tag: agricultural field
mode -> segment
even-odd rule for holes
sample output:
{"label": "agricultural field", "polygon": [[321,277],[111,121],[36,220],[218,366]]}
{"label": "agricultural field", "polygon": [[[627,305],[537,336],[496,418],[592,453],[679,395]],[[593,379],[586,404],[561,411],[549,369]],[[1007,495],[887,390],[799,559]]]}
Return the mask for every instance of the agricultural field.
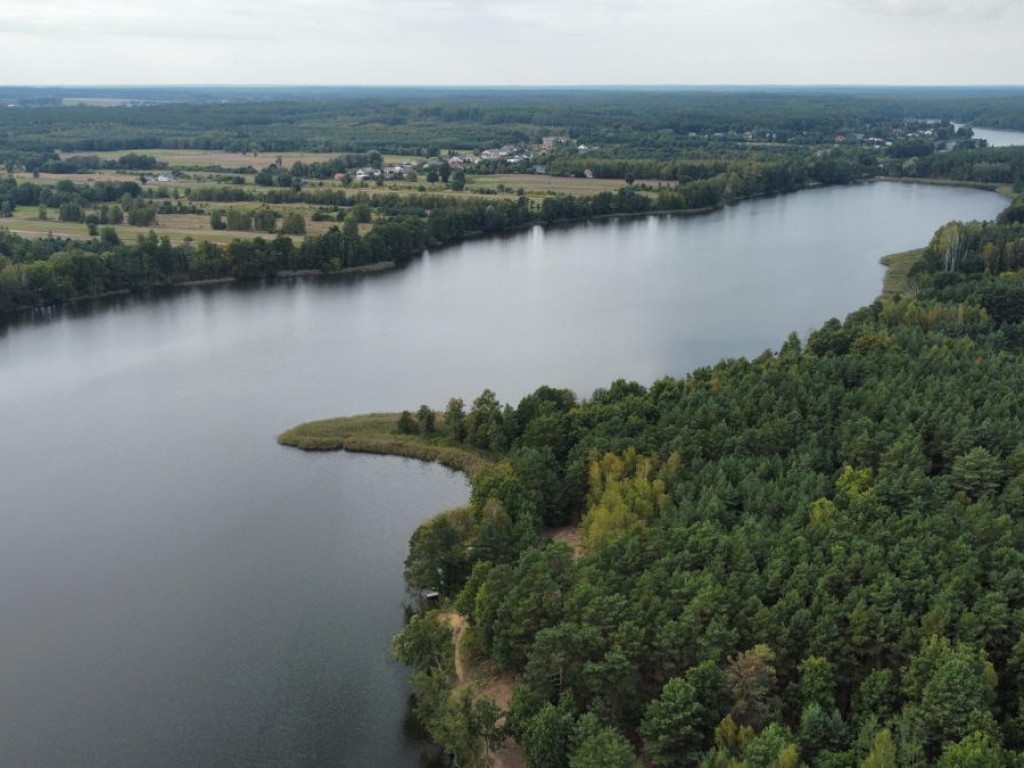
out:
{"label": "agricultural field", "polygon": [[[618,190],[623,184],[621,180],[568,178],[529,174],[470,175],[465,189],[459,193],[443,183],[413,182],[390,180],[381,183],[357,184],[344,188],[349,192],[369,195],[426,193],[449,196],[476,197],[484,194],[500,198],[513,198],[522,190],[535,201],[556,194],[584,196]],[[160,236],[167,236],[175,244],[189,240],[225,243],[238,238],[273,237],[273,233],[250,230],[212,230],[209,214],[216,210],[227,211],[233,208],[252,210],[262,207],[258,201],[238,202],[196,202],[206,214],[192,213],[158,214],[155,225],[136,227],[125,224],[114,226],[119,238],[129,242],[152,229]],[[88,239],[88,229],[84,223],[59,221],[57,209],[48,210],[46,219],[40,219],[37,207],[19,206],[12,217],[3,221],[3,227],[26,237],[44,237],[50,234],[77,239]],[[98,171],[85,174],[41,174],[34,180],[30,174],[18,173],[16,177],[38,184],[52,185],[62,180],[84,183],[98,181],[138,181],[138,174],[109,171]],[[172,182],[149,182],[147,189],[160,189],[179,196],[172,203],[190,204],[188,190],[224,184],[216,181],[217,174],[189,174],[189,178],[177,178]],[[307,204],[273,204],[272,208],[282,216],[292,212],[300,213],[305,220],[307,234],[323,234],[338,221],[313,221],[312,217],[318,206]],[[340,181],[309,181],[310,188],[342,188]],[[150,199],[150,205],[158,206],[165,198]],[[246,177],[245,187],[252,189],[252,177]],[[650,181],[645,183],[654,188],[665,182]],[[372,225],[362,225],[361,230],[366,231]],[[212,158],[217,153],[207,153]]]}
{"label": "agricultural field", "polygon": [[61,105],[66,107],[77,106],[108,107],[115,107],[130,106],[137,103],[135,99],[121,98],[77,97],[66,97],[61,100]]}
{"label": "agricultural field", "polygon": [[[140,172],[136,171],[127,172],[110,170],[96,170],[90,172],[65,174],[41,173],[37,176],[26,172],[17,172],[12,175],[20,181],[42,184],[55,184],[60,181],[70,181],[77,184],[83,184],[101,181],[110,182],[139,181]],[[176,177],[173,182],[152,182],[151,188],[156,189],[178,190],[181,195],[188,188],[197,188],[223,185],[226,174],[206,173],[190,173],[187,178]],[[253,175],[242,175],[248,185],[253,184]],[[140,174],[151,178],[156,172],[144,172]]]}
{"label": "agricultural field", "polygon": [[[202,214],[158,214],[156,224],[149,226],[113,225],[121,241],[132,242],[140,235],[153,231],[159,236],[167,236],[175,245],[187,241],[207,241],[223,244],[236,239],[273,238],[277,234],[251,230],[213,230],[210,223],[210,216]],[[18,206],[11,217],[3,220],[1,227],[24,237],[39,238],[51,235],[76,239],[89,239],[88,226],[84,223],[60,221],[56,210],[47,210],[47,219],[39,219],[37,207]],[[307,234],[324,234],[332,226],[339,225],[337,221],[311,221],[316,206],[302,205],[274,205],[273,209],[283,215],[292,212],[299,212],[305,218]],[[248,203],[205,203],[209,210],[227,210],[231,208],[256,209],[260,205]],[[369,231],[371,224],[360,225],[361,232]],[[290,235],[297,242],[301,242],[302,236]],[[282,217],[276,222],[280,226]]]}
{"label": "agricultural field", "polygon": [[[299,161],[306,163],[321,162],[336,157],[338,153],[296,152],[274,153],[275,152],[243,153],[212,150],[172,149],[146,149],[137,150],[137,154],[149,155],[173,168],[178,167],[193,167],[220,166],[226,168],[243,168],[249,166],[261,168],[276,162],[277,157],[281,157],[283,167],[287,169]],[[62,153],[62,158],[88,155],[114,161],[128,152],[124,150],[104,152],[84,152]]]}
{"label": "agricultural field", "polygon": [[[512,192],[523,189],[527,195],[566,194],[582,196],[593,195],[608,191],[614,192],[625,184],[621,179],[592,179],[568,177],[559,177],[536,174],[494,174],[492,175],[467,175],[467,189],[484,187],[497,189],[498,185],[502,184]],[[671,185],[667,182],[654,180],[638,180],[636,184],[646,184],[654,188]]]}
{"label": "agricultural field", "polygon": [[[228,243],[240,237],[252,236],[253,232],[244,233],[225,231],[202,230],[190,228],[177,228],[161,222],[158,226],[146,227],[136,227],[125,225],[113,226],[119,237],[123,242],[133,243],[137,237],[152,230],[160,236],[166,236],[175,244],[180,244],[189,239],[196,241],[205,240],[221,244]],[[26,220],[14,218],[5,220],[4,226],[13,233],[28,238],[43,238],[50,235],[78,240],[90,240],[87,225],[78,223],[49,220]]]}
{"label": "agricultural field", "polygon": [[[244,188],[257,194],[269,193],[275,188],[255,187],[253,174],[187,170],[201,165],[241,169],[248,165],[263,167],[276,161],[276,154],[173,149],[145,151],[178,170],[171,181],[156,181],[156,171],[98,170],[75,174],[32,173],[22,172],[13,175],[21,181],[47,186],[69,181],[79,184],[99,182],[135,182],[148,177],[144,187],[147,204],[157,209],[169,201],[175,207],[193,208],[190,212],[157,213],[156,222],[150,226],[115,225],[115,230],[122,241],[131,242],[139,235],[152,230],[178,244],[188,240],[226,243],[235,239],[272,238],[276,234],[254,230],[212,229],[210,213],[235,209],[251,211],[264,207],[259,201],[225,202],[193,201],[198,190],[223,187]],[[306,189],[344,189],[349,195],[358,193],[373,197],[385,194],[405,195],[422,193],[470,198],[485,196],[501,199],[515,198],[521,190],[536,202],[554,195],[590,196],[603,192],[616,192],[624,183],[616,179],[591,179],[529,174],[467,174],[465,189],[456,192],[449,184],[427,181],[423,172],[416,181],[390,178],[352,184],[332,180],[306,180]],[[77,239],[88,239],[89,227],[84,223],[61,221],[55,208],[49,208],[46,219],[40,219],[38,207],[19,206],[12,217],[2,222],[4,228],[26,237],[62,236]],[[279,203],[270,205],[279,215],[278,228],[288,213],[300,213],[304,219],[307,234],[322,234],[338,223],[332,213],[329,221],[312,221],[319,207],[308,203],[287,204]],[[330,153],[295,152],[281,155],[282,165],[287,167],[299,161],[310,163],[336,157]],[[385,163],[422,160],[417,155],[385,155]],[[106,159],[117,159],[124,151],[95,153]],[[639,181],[655,190],[664,182]],[[97,207],[86,208],[86,214],[97,214]],[[368,224],[359,228],[364,232],[373,226]]]}
{"label": "agricultural field", "polygon": [[130,172],[107,170],[98,170],[85,173],[72,174],[40,173],[36,176],[31,173],[19,171],[12,175],[20,181],[30,182],[38,184],[55,184],[60,181],[67,180],[76,183],[88,183],[96,181],[138,181],[139,172]]}

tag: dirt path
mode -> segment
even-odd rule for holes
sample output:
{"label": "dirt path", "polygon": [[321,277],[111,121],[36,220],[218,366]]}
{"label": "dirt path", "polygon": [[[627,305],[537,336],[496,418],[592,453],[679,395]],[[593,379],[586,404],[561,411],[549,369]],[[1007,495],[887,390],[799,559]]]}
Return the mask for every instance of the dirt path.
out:
{"label": "dirt path", "polygon": [[[453,611],[447,611],[441,616],[453,630],[454,662],[457,688],[473,685],[478,696],[490,699],[503,710],[507,710],[510,705],[514,681],[511,675],[497,670],[491,662],[474,659],[463,641],[468,626],[465,617]],[[525,764],[523,759],[521,747],[510,739],[502,748],[490,756],[490,768],[524,768]]]}
{"label": "dirt path", "polygon": [[543,533],[552,540],[566,543],[572,548],[575,559],[579,559],[583,553],[582,535],[577,525],[575,525],[549,529]]}
{"label": "dirt path", "polygon": [[453,611],[449,611],[441,615],[453,631],[454,657],[454,663],[457,683],[460,688],[469,682],[465,658],[465,652],[462,641],[463,636],[468,625],[464,616]]}

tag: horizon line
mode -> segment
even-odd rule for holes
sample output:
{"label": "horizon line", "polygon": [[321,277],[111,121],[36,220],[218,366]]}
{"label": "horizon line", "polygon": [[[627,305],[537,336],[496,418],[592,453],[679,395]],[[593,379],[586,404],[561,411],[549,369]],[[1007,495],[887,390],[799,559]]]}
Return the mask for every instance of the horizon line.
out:
{"label": "horizon line", "polygon": [[0,84],[0,88],[21,88],[32,89],[55,88],[410,88],[419,89],[440,88],[463,89],[600,89],[621,88],[625,89],[648,88],[666,89],[763,88],[932,88],[942,89],[963,88],[990,88],[1013,89],[1024,88],[1024,83],[972,83],[968,84],[886,83],[722,83],[583,83],[561,84],[523,83],[471,84],[461,83],[382,83],[363,84],[355,83],[94,83]]}

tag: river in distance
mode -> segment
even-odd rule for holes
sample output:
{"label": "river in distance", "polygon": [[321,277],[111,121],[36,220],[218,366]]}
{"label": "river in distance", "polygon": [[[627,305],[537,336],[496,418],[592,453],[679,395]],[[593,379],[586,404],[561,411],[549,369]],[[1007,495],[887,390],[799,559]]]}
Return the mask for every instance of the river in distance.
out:
{"label": "river in distance", "polygon": [[346,454],[306,454],[276,445],[274,435],[301,421],[335,415],[443,406],[452,395],[470,399],[487,386],[511,402],[543,384],[572,388],[582,397],[620,377],[647,383],[731,356],[752,356],[873,300],[881,286],[880,256],[925,244],[946,220],[992,218],[1006,202],[991,192],[926,185],[876,183],[815,190],[739,204],[705,216],[623,219],[475,241],[424,256],[395,272],[350,278],[281,281],[269,286],[220,285],[79,305],[21,319],[0,330],[0,759],[4,766],[154,767],[171,766],[419,766],[421,744],[408,736],[406,671],[388,659],[388,642],[403,622],[401,571],[409,537],[419,521],[468,499],[466,479],[444,468],[403,459]]}

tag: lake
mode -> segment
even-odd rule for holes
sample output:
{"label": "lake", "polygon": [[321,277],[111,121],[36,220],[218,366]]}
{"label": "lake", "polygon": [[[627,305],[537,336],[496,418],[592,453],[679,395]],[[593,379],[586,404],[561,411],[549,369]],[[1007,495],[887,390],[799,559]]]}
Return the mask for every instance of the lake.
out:
{"label": "lake", "polygon": [[401,569],[409,536],[420,521],[469,497],[465,478],[444,468],[403,459],[345,454],[305,454],[276,445],[274,436],[299,421],[360,412],[443,407],[451,395],[471,399],[487,386],[511,402],[543,384],[572,388],[582,397],[620,377],[647,383],[731,356],[752,356],[873,300],[882,284],[879,256],[923,245],[946,220],[992,218],[1007,202],[991,192],[932,185],[878,183],[812,190],[739,204],[709,215],[612,220],[471,242],[421,257],[399,271],[348,278],[283,281],[267,286],[220,285],[80,305],[30,316],[0,329],[0,755],[5,766],[419,766],[420,744],[406,736],[406,671],[388,659],[388,640],[403,624]]}
{"label": "lake", "polygon": [[[1019,146],[1024,145],[1024,132],[989,128],[973,127],[973,137],[979,139],[985,139],[990,147]],[[953,125],[958,128],[963,125],[954,123]]]}

